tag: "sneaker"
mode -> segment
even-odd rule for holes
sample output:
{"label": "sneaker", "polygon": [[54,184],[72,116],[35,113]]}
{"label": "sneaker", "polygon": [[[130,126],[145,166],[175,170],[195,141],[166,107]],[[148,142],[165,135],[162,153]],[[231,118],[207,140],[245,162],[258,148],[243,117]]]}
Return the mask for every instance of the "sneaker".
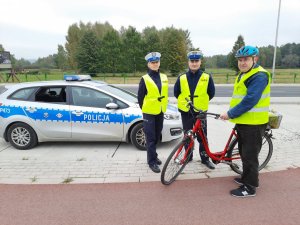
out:
{"label": "sneaker", "polygon": [[256,192],[255,188],[251,188],[245,185],[242,185],[238,188],[230,191],[230,194],[235,197],[252,197],[256,196]]}
{"label": "sneaker", "polygon": [[[241,178],[234,178],[234,182],[240,185],[244,185],[244,184]],[[258,188],[259,188],[259,186],[255,187]]]}

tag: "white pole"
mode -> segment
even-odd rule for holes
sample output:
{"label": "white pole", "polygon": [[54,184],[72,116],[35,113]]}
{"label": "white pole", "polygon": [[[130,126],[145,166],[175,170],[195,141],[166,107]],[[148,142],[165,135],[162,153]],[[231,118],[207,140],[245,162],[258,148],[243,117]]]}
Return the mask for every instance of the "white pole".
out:
{"label": "white pole", "polygon": [[274,82],[275,74],[275,68],[276,58],[277,44],[278,32],[279,24],[280,12],[281,4],[281,0],[279,0],[278,15],[277,20],[277,24],[276,33],[275,40],[274,53],[273,60],[272,75],[273,76],[272,79],[272,83]]}

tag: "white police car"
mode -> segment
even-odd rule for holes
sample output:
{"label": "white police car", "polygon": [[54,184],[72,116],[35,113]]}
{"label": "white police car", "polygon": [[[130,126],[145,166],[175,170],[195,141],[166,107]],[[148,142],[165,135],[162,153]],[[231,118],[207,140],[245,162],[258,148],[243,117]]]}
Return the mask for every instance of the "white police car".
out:
{"label": "white police car", "polygon": [[[65,76],[65,80],[59,81],[34,82],[0,86],[0,135],[13,146],[18,149],[29,149],[35,147],[39,142],[56,141],[110,141],[131,142],[139,149],[144,150],[146,144],[142,121],[142,113],[137,102],[137,96],[127,91],[99,81],[92,81],[89,75],[74,75],[72,76]],[[182,136],[180,115],[177,110],[176,106],[169,105],[165,117],[161,140],[163,142],[169,141],[178,138]]]}

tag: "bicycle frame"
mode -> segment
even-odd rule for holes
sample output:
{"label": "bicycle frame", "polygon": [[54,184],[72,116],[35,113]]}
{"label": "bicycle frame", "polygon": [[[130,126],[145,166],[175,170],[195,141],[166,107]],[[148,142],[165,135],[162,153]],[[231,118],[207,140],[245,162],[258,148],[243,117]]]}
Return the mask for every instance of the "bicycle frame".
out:
{"label": "bicycle frame", "polygon": [[[240,159],[240,157],[236,157],[230,158],[225,157],[226,154],[230,144],[234,137],[238,138],[237,137],[236,127],[232,128],[232,130],[224,148],[223,151],[219,152],[214,152],[216,153],[211,152],[209,147],[207,138],[203,130],[202,123],[200,118],[197,118],[197,119],[192,131],[193,133],[198,135],[201,139],[204,146],[205,150],[207,154],[211,159],[215,161],[220,162],[223,160],[225,161],[229,161],[237,159]],[[193,141],[194,143],[194,138]]]}
{"label": "bicycle frame", "polygon": [[[192,153],[196,138],[201,139],[205,151],[209,158],[211,158],[214,164],[224,163],[230,166],[233,171],[239,174],[243,174],[243,168],[242,161],[240,157],[238,146],[238,140],[237,127],[235,126],[233,127],[228,139],[223,150],[219,152],[211,152],[209,146],[207,137],[205,134],[203,125],[202,121],[206,119],[206,115],[212,116],[216,119],[220,118],[220,114],[218,114],[200,111],[193,106],[192,102],[187,100],[189,105],[199,112],[197,116],[196,115],[196,120],[191,130],[186,131],[184,137],[182,141],[176,145],[168,157],[163,167],[161,175],[161,181],[164,185],[168,185],[175,181],[178,175],[180,175],[187,164],[189,163],[191,154]],[[259,170],[263,169],[269,161],[272,155],[273,149],[273,145],[271,140],[272,136],[272,130],[267,128],[264,134],[263,141],[262,145],[265,146],[263,152],[260,152],[261,157],[259,160]]]}
{"label": "bicycle frame", "polygon": [[[224,151],[212,153],[209,147],[207,138],[203,130],[201,119],[201,118],[198,117],[194,125],[192,130],[188,131],[184,138],[186,142],[188,138],[190,142],[187,148],[184,156],[182,160],[183,162],[189,154],[190,151],[194,145],[194,141],[197,137],[198,136],[200,137],[204,146],[204,148],[207,154],[215,163],[219,163],[225,161],[229,161],[237,159],[240,159],[240,157],[233,157],[231,158],[225,157],[230,145],[230,144],[234,137],[237,138],[237,136],[236,127],[232,128],[232,130],[224,148],[223,150]],[[178,153],[174,156],[177,157],[180,151],[178,151]],[[214,115],[216,114],[211,114]]]}

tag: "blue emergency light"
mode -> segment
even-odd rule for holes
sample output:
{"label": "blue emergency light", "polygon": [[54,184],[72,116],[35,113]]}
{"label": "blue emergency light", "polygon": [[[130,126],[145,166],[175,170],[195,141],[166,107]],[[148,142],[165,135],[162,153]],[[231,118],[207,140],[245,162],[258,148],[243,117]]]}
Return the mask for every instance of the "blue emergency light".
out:
{"label": "blue emergency light", "polygon": [[90,81],[92,80],[90,75],[64,75],[64,80],[69,81]]}

